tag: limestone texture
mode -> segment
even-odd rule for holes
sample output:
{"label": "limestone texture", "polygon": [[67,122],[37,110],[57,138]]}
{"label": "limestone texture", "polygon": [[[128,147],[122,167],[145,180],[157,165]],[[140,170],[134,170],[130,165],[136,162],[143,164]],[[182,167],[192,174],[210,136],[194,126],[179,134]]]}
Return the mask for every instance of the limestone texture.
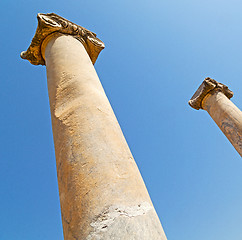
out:
{"label": "limestone texture", "polygon": [[21,57],[28,60],[35,65],[41,64],[46,66],[49,98],[56,159],[58,182],[64,236],[64,240],[167,240],[142,178],[111,107],[100,82],[93,65],[100,51],[104,48],[104,44],[92,32],[57,15],[53,14],[38,14],[38,26],[34,37],[28,50],[22,53]]}
{"label": "limestone texture", "polygon": [[64,238],[68,240],[77,239],[85,239],[89,240],[100,239],[139,239],[162,240],[166,239],[158,218],[153,207],[147,191],[140,174],[107,98],[91,61],[83,45],[77,40],[71,36],[60,34],[56,34],[44,42],[45,58],[47,73],[48,86],[56,159],[58,179],[64,234]]}

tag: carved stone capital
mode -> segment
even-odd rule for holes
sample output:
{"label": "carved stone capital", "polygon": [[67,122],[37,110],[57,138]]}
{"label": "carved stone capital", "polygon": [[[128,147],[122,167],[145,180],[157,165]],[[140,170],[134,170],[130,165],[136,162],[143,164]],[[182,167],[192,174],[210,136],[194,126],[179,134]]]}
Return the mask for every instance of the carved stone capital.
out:
{"label": "carved stone capital", "polygon": [[197,110],[202,109],[202,102],[204,98],[207,94],[211,94],[216,91],[219,91],[224,93],[229,99],[233,97],[233,92],[230,90],[229,90],[227,86],[223,84],[218,82],[215,80],[208,77],[209,78],[206,78],[192,97],[189,102],[189,105],[193,108]]}
{"label": "carved stone capital", "polygon": [[41,53],[41,46],[45,38],[51,34],[57,32],[59,33],[71,35],[80,41],[84,46],[93,64],[94,64],[98,56],[101,51],[105,47],[102,41],[96,37],[96,34],[78,25],[73,23],[68,20],[53,13],[43,14],[39,13],[37,16],[38,22],[37,30],[27,51],[21,52],[21,58],[29,60],[31,64],[38,65],[45,65],[45,61]]}

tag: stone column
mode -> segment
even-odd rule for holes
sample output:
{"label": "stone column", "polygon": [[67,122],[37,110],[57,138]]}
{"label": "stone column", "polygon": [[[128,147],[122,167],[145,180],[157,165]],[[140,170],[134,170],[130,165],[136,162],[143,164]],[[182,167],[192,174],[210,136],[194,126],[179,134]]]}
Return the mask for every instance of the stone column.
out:
{"label": "stone column", "polygon": [[22,53],[21,57],[28,60],[35,65],[39,64],[46,65],[49,97],[56,158],[58,180],[64,236],[65,240],[112,240],[165,240],[166,238],[143,181],[114,114],[93,66],[100,51],[104,48],[104,44],[97,38],[95,34],[57,15],[53,14],[38,14],[38,28],[30,46],[27,51]]}
{"label": "stone column", "polygon": [[242,113],[229,99],[233,96],[233,92],[228,89],[228,87],[223,84],[219,83],[213,79],[209,78],[206,78],[195,93],[189,102],[189,105],[197,110],[202,109],[206,110],[216,123],[240,155],[242,157]]}

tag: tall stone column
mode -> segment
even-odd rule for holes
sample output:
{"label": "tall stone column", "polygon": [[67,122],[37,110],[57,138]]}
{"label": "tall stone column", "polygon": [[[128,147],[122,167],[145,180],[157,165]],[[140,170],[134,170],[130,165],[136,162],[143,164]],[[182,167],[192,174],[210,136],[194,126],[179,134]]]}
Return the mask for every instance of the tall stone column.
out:
{"label": "tall stone column", "polygon": [[65,240],[112,240],[165,240],[166,238],[143,181],[114,114],[93,66],[100,51],[104,48],[104,44],[97,38],[95,34],[57,15],[53,14],[38,14],[38,25],[36,33],[28,50],[22,53],[21,57],[36,65],[40,64],[46,65],[49,97],[56,158],[58,180],[64,236]]}
{"label": "tall stone column", "polygon": [[228,87],[223,84],[219,83],[213,79],[209,78],[206,78],[195,93],[189,102],[190,106],[198,110],[202,109],[206,110],[216,123],[240,155],[242,157],[242,113],[229,99],[233,96],[233,92],[228,89]]}

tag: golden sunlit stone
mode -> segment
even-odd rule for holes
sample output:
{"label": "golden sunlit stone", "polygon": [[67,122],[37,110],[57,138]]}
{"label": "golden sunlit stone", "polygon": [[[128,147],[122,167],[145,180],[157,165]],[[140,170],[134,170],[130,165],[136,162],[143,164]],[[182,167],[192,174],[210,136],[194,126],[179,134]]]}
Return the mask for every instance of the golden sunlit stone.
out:
{"label": "golden sunlit stone", "polygon": [[102,41],[96,37],[96,34],[80,26],[73,23],[68,20],[53,13],[43,14],[39,13],[37,16],[38,22],[37,30],[27,51],[21,52],[21,57],[28,60],[35,65],[45,65],[45,62],[41,54],[41,45],[46,37],[51,34],[57,32],[59,33],[71,35],[77,39],[82,43],[85,48],[91,59],[93,64],[94,64],[98,56],[101,51],[105,47]]}
{"label": "golden sunlit stone", "polygon": [[39,25],[35,36],[28,50],[22,56],[34,64],[46,64],[49,97],[56,158],[59,192],[61,207],[64,236],[65,240],[167,240],[141,176],[118,123],[100,82],[93,65],[99,53],[104,47],[103,43],[92,33],[79,26],[68,21],[54,14],[38,14]]}

